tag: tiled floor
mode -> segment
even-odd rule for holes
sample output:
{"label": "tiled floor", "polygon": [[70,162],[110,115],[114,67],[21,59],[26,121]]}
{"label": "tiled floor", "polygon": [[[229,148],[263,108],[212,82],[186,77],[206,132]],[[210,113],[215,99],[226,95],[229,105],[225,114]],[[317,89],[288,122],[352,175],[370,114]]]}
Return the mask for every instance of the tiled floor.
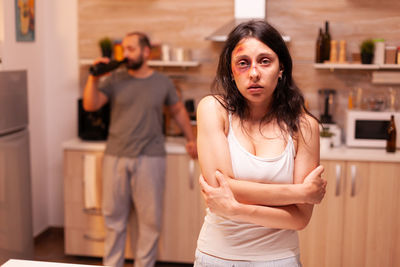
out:
{"label": "tiled floor", "polygon": [[[86,257],[70,256],[64,254],[64,240],[63,229],[59,228],[50,228],[42,234],[39,237],[35,238],[34,255],[34,259],[38,261],[60,262],[65,263],[83,264],[92,265],[101,265],[102,263],[101,258]],[[155,267],[188,267],[194,266],[191,264],[165,263],[157,262]],[[125,263],[124,267],[133,267],[133,261],[128,259]]]}

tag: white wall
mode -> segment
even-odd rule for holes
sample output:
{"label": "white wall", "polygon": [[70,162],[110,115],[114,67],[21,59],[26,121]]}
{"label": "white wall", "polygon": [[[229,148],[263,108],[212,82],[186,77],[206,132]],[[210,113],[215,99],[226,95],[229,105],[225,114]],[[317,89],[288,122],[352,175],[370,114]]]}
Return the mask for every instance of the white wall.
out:
{"label": "white wall", "polygon": [[50,226],[63,226],[63,196],[62,142],[76,136],[76,100],[79,94],[78,83],[77,21],[77,0],[36,0],[35,14],[35,23],[36,31],[35,42],[28,42],[24,43],[15,41],[15,19],[14,0],[1,0],[3,5],[4,24],[0,26],[4,26],[3,62],[0,67],[4,70],[15,69],[28,69],[28,95],[31,160],[33,223],[34,236],[38,234]]}
{"label": "white wall", "polygon": [[52,0],[46,0],[46,13],[48,17],[47,33],[45,37],[45,42],[46,50],[45,54],[46,122],[47,149],[46,153],[48,157],[47,164],[47,173],[49,190],[47,197],[49,204],[49,224],[52,226],[62,226],[64,206],[63,197],[63,156],[61,147],[63,142],[77,136],[77,100],[79,92],[78,71],[77,10],[77,0],[60,0],[56,1]]}
{"label": "white wall", "polygon": [[0,59],[2,58],[3,38],[4,40],[4,19],[3,4],[3,0],[0,0]]}

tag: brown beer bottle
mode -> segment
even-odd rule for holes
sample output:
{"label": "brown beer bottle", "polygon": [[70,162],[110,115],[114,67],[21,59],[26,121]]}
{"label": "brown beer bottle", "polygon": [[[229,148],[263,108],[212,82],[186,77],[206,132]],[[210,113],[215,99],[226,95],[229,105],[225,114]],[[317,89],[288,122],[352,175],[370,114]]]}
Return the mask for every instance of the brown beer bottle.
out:
{"label": "brown beer bottle", "polygon": [[325,21],[325,32],[323,33],[322,40],[323,44],[322,45],[323,49],[322,54],[322,61],[330,61],[331,37],[329,29],[329,21]]}
{"label": "brown beer bottle", "polygon": [[389,152],[396,152],[396,137],[397,133],[396,132],[396,128],[394,119],[394,115],[391,115],[391,118],[388,127],[387,132],[387,136],[386,151]]}
{"label": "brown beer bottle", "polygon": [[316,43],[316,51],[315,62],[318,63],[323,63],[323,35],[322,28],[319,28],[319,32],[318,37]]}
{"label": "brown beer bottle", "polygon": [[94,76],[98,76],[112,71],[116,69],[122,65],[123,64],[127,62],[127,61],[128,60],[124,59],[120,61],[114,60],[110,60],[110,62],[108,63],[102,63],[102,62],[95,65],[92,65],[89,70],[89,73]]}

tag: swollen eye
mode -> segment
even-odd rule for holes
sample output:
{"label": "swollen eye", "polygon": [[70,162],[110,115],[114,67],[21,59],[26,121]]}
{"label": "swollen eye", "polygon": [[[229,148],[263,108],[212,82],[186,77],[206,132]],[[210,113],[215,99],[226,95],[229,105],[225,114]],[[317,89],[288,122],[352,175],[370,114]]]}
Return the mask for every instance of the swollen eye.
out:
{"label": "swollen eye", "polygon": [[240,67],[244,67],[248,66],[248,63],[245,61],[240,61],[240,63],[239,61],[237,65]]}

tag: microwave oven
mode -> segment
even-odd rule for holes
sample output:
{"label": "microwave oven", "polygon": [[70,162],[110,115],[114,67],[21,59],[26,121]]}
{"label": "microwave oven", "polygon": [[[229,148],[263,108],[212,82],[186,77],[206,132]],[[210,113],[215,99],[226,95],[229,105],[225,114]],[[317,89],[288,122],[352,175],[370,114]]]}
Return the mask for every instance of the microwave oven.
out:
{"label": "microwave oven", "polygon": [[102,107],[98,110],[93,112],[86,111],[83,107],[83,103],[82,99],[78,99],[78,136],[83,140],[94,140],[92,141],[106,140],[108,136],[109,125],[110,121],[110,110],[111,110],[109,102],[108,102]]}
{"label": "microwave oven", "polygon": [[[390,121],[391,115],[394,115],[396,127],[400,127],[400,112],[380,111],[370,111],[352,110],[348,110],[346,117],[346,145],[350,147],[384,148],[386,147],[387,129]],[[399,136],[400,131],[397,131],[396,141],[397,140],[396,147],[399,147],[400,143]]]}

